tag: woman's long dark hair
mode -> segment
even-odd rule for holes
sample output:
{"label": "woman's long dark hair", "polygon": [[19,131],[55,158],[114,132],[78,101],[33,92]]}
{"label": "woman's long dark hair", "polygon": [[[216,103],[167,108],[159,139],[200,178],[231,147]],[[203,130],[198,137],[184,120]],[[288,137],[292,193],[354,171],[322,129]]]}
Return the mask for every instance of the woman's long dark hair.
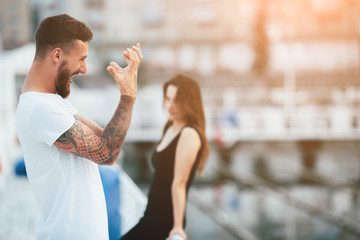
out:
{"label": "woman's long dark hair", "polygon": [[[199,86],[194,80],[189,77],[179,74],[174,77],[168,81],[164,83],[163,88],[163,95],[165,100],[167,88],[171,85],[177,87],[176,100],[180,109],[184,114],[186,123],[196,128],[200,136],[202,145],[201,150],[199,154],[200,158],[197,169],[197,173],[201,174],[204,168],[207,158],[209,154],[209,147],[205,132],[205,117],[201,95]],[[168,128],[172,123],[172,121],[168,120],[164,127],[163,134],[165,133]]]}

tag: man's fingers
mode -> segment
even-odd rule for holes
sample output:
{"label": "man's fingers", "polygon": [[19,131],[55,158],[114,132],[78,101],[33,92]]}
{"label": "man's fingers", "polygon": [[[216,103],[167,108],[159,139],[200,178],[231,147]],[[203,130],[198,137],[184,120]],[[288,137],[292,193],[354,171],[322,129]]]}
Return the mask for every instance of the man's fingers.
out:
{"label": "man's fingers", "polygon": [[135,58],[134,53],[135,55],[134,51],[128,48],[127,47],[126,53],[128,57],[129,61],[126,63],[128,63],[128,67],[131,69],[133,69],[135,61],[136,61]]}
{"label": "man's fingers", "polygon": [[129,57],[131,61],[129,63],[129,68],[133,70],[137,71],[139,66],[141,62],[140,58],[139,58],[138,54],[135,50],[131,49],[128,48],[127,51],[129,53]]}
{"label": "man's fingers", "polygon": [[107,69],[107,70],[110,74],[110,76],[111,74],[114,78],[116,74],[116,70],[111,66],[108,66]]}
{"label": "man's fingers", "polygon": [[110,66],[112,67],[117,71],[121,70],[122,69],[117,63],[112,61],[111,63],[110,61]]}
{"label": "man's fingers", "polygon": [[123,52],[123,56],[128,65],[129,66],[124,69],[122,68],[115,62],[114,61],[110,62],[110,66],[107,67],[107,71],[114,77],[116,76],[118,72],[128,69],[132,72],[136,74],[142,59],[141,48],[140,50],[140,45],[138,42],[137,44],[132,46],[132,48],[128,48]]}
{"label": "man's fingers", "polygon": [[107,69],[107,70],[110,74],[112,71],[112,67],[108,66]]}
{"label": "man's fingers", "polygon": [[143,58],[141,51],[141,48],[139,43],[137,43],[136,46],[132,46],[132,49],[136,52],[137,56],[140,61],[141,62]]}
{"label": "man's fingers", "polygon": [[129,53],[129,56],[132,61],[138,61],[138,58],[136,53],[133,49],[127,48],[127,52]]}
{"label": "man's fingers", "polygon": [[132,54],[134,58],[134,60],[137,62],[135,63],[140,63],[140,60],[138,55],[134,49],[129,49],[129,52],[130,50]]}
{"label": "man's fingers", "polygon": [[127,64],[129,64],[130,58],[129,57],[129,53],[126,51],[124,51],[123,54],[123,56]]}

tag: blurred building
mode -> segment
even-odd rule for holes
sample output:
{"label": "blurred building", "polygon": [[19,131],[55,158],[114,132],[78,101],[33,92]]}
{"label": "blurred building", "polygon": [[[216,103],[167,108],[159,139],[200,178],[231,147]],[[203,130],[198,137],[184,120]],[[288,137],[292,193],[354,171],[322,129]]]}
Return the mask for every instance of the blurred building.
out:
{"label": "blurred building", "polygon": [[[360,2],[355,0],[295,0],[290,2],[285,0],[258,0],[254,1],[238,0],[189,0],[185,1],[167,0],[149,0],[145,1],[127,0],[120,1],[112,0],[80,0],[75,2],[68,0],[62,1],[49,0],[45,1],[36,1],[35,5],[38,10],[39,20],[54,14],[67,13],[87,23],[94,32],[94,44],[99,44],[103,52],[106,47],[110,52],[117,48],[121,48],[140,41],[146,49],[145,53],[152,57],[146,58],[151,67],[192,72],[207,76],[224,72],[236,75],[255,71],[260,71],[266,75],[270,73],[282,73],[295,65],[297,71],[311,72],[319,70],[327,72],[358,68],[360,51]],[[254,68],[255,64],[261,64],[260,69]]]}
{"label": "blurred building", "polygon": [[296,129],[297,134],[307,128],[309,133],[314,133],[314,128],[323,133],[331,129],[349,130],[358,129],[360,125],[360,116],[357,111],[360,106],[360,1],[354,0],[226,0],[188,0],[184,1],[170,0],[149,0],[145,1],[133,0],[80,0],[75,2],[68,0],[54,0],[38,1],[34,0],[33,4],[38,21],[53,14],[67,13],[85,22],[94,31],[94,39],[90,47],[96,52],[90,56],[98,67],[105,66],[110,59],[121,62],[121,51],[126,47],[137,42],[141,42],[144,56],[144,60],[139,78],[140,85],[162,83],[175,73],[182,72],[192,75],[199,81],[204,90],[204,99],[209,121],[208,126],[213,129],[214,121],[224,112],[233,112],[238,118],[241,133],[256,131],[282,134],[290,129]]}
{"label": "blurred building", "polygon": [[295,67],[297,71],[314,71],[325,72],[359,70],[360,42],[360,5],[359,1],[347,0],[343,1],[337,0],[325,1],[321,0],[301,1],[295,1],[271,0],[268,5],[268,29],[269,37],[272,43],[271,51],[274,60],[272,63],[274,69],[278,69],[288,67],[291,63]]}
{"label": "blurred building", "polygon": [[0,0],[0,51],[12,49],[20,46],[32,40],[32,35],[31,30],[32,28],[32,23],[31,19],[32,13],[30,6],[29,0]]}
{"label": "blurred building", "polygon": [[[100,69],[97,73],[92,73],[94,82],[105,83],[97,80],[105,76],[97,76],[110,59],[121,62],[121,51],[126,47],[137,42],[141,42],[144,56],[144,61],[139,76],[140,86],[159,84],[168,79],[176,73],[181,72],[194,76],[202,85],[209,130],[214,131],[218,119],[229,112],[237,118],[238,136],[259,136],[258,132],[268,132],[272,138],[286,136],[291,132],[297,134],[307,131],[313,137],[331,132],[341,134],[345,131],[355,133],[360,132],[360,64],[360,1],[352,0],[294,0],[290,2],[286,0],[188,0],[184,1],[168,0],[149,0],[145,1],[131,0],[80,0],[75,2],[68,0],[32,0],[31,7],[37,24],[46,17],[57,14],[66,13],[85,22],[94,31],[94,39],[91,46],[88,62]],[[23,1],[3,1],[10,7],[17,9]],[[149,122],[161,122],[155,118],[137,125],[150,127]],[[143,115],[153,116],[154,109],[150,108]],[[11,24],[7,23],[7,29],[12,29]],[[155,101],[152,105],[161,105]],[[91,79],[83,82],[90,83]]]}

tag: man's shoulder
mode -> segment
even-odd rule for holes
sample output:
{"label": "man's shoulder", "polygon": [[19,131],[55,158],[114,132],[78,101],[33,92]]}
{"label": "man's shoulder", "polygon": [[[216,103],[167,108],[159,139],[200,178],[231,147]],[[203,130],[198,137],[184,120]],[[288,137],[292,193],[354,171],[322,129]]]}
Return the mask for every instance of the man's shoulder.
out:
{"label": "man's shoulder", "polygon": [[31,99],[38,100],[47,99],[51,101],[55,101],[63,99],[57,94],[49,93],[33,91],[28,91],[30,92],[25,92],[20,95],[20,98]]}
{"label": "man's shoulder", "polygon": [[29,107],[38,107],[36,106],[43,107],[54,107],[57,105],[63,105],[64,103],[64,99],[62,99],[59,95],[55,94],[49,94],[38,92],[27,92],[22,94],[21,94],[19,98],[19,106],[23,105]]}

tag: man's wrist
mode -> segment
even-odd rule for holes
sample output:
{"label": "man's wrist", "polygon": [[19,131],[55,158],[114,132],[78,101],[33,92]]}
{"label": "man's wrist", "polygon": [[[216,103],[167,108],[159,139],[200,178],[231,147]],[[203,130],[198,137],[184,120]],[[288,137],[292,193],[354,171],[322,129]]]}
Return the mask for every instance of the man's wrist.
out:
{"label": "man's wrist", "polygon": [[123,102],[128,103],[134,102],[135,98],[135,97],[128,94],[121,94],[121,101],[125,101]]}

